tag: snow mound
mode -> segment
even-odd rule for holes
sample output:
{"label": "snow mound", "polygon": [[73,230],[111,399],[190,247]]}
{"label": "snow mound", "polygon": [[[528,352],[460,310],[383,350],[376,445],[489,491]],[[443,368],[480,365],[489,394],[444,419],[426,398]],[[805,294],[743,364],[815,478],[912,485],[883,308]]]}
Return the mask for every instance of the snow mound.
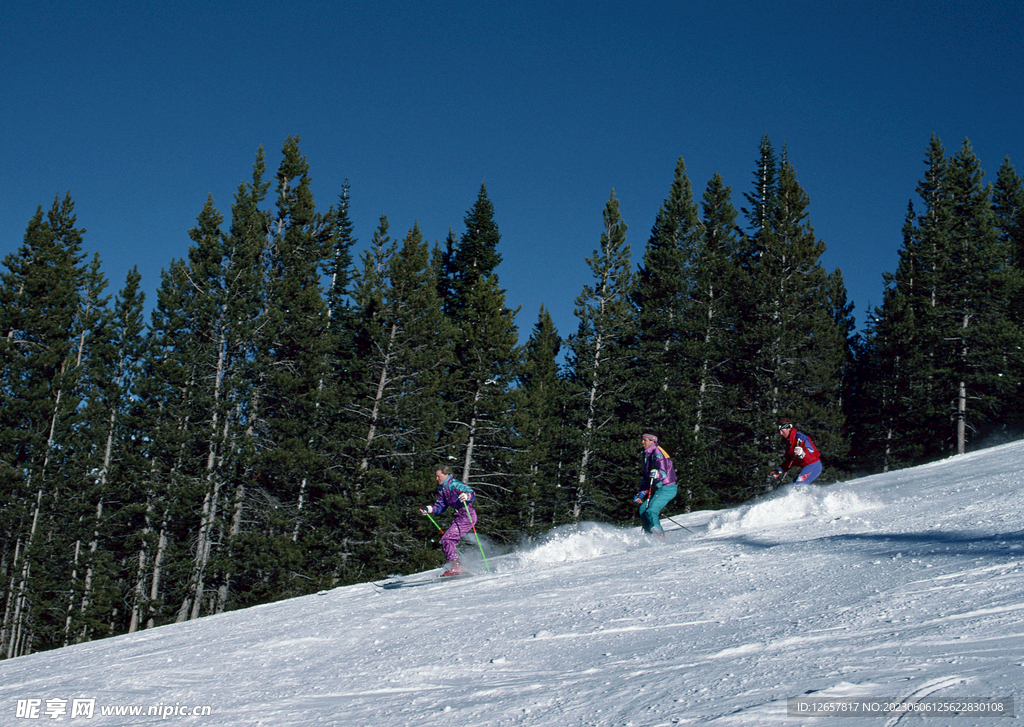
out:
{"label": "snow mound", "polygon": [[708,533],[726,534],[792,522],[808,518],[820,518],[835,519],[844,517],[854,512],[872,508],[875,504],[848,490],[838,490],[816,485],[790,485],[760,500],[721,513],[711,518],[708,524]]}
{"label": "snow mound", "polygon": [[558,527],[542,536],[538,541],[519,549],[514,557],[517,566],[530,566],[540,564],[550,564],[590,560],[598,557],[626,552],[644,544],[639,528],[623,529],[609,525],[591,522],[584,522],[578,524]]}

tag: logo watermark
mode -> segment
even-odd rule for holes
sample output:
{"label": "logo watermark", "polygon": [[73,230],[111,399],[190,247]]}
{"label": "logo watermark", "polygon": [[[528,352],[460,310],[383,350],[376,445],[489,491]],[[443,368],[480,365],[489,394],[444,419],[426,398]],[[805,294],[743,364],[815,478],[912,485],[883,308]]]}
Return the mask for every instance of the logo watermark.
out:
{"label": "logo watermark", "polygon": [[97,716],[145,716],[166,719],[174,717],[207,717],[212,715],[212,707],[208,705],[190,705],[177,702],[172,704],[161,702],[149,705],[97,705],[97,698],[75,698],[71,699],[53,698],[30,698],[17,700],[15,718],[28,720],[49,719],[91,719]]}

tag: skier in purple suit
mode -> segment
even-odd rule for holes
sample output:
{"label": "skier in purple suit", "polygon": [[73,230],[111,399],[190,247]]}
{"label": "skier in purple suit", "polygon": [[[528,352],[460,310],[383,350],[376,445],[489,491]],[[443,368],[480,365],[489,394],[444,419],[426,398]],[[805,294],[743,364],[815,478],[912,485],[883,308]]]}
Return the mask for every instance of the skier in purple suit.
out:
{"label": "skier in purple suit", "polygon": [[455,508],[457,514],[449,527],[442,536],[441,541],[442,550],[448,562],[447,569],[442,575],[447,576],[457,575],[463,572],[458,553],[457,545],[464,535],[472,530],[477,520],[475,509],[469,505],[475,500],[475,493],[470,487],[453,476],[451,468],[447,466],[439,466],[434,474],[440,488],[434,505],[420,508],[420,512],[425,515],[442,513],[449,507]]}

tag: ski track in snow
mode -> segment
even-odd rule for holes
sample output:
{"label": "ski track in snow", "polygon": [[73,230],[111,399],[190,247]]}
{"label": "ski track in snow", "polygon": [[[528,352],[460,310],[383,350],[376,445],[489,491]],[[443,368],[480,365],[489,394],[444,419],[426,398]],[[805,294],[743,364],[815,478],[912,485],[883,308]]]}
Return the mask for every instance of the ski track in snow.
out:
{"label": "ski track in snow", "polygon": [[[1015,696],[1024,681],[1024,441],[906,470],[829,485],[792,486],[732,510],[673,515],[665,542],[650,541],[637,529],[589,523],[558,529],[538,541],[490,558],[488,574],[473,541],[461,547],[476,577],[388,590],[365,584],[0,662],[0,725],[55,722],[44,714],[36,720],[16,718],[18,700],[95,698],[93,719],[64,717],[64,724],[151,725],[158,722],[212,725],[481,726],[823,725],[1006,724],[1010,718],[891,716],[817,719],[787,716],[787,698],[800,696],[905,699]],[[100,716],[100,706],[210,705],[208,717]]]}

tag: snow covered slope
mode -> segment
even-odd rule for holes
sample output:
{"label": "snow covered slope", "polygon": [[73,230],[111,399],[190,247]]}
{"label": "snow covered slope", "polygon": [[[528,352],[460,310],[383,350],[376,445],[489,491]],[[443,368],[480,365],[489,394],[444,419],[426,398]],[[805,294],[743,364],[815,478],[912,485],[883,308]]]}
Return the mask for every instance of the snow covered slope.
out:
{"label": "snow covered slope", "polygon": [[[876,700],[1018,696],[1024,679],[1024,441],[920,467],[826,486],[785,487],[764,500],[726,511],[675,516],[664,543],[649,542],[638,530],[592,524],[554,532],[542,542],[489,558],[492,573],[485,573],[474,541],[461,547],[479,576],[389,591],[364,584],[186,623],[0,662],[0,725],[63,724],[339,725],[366,726],[633,725],[916,724],[922,717],[894,714],[852,719],[787,716],[788,698],[843,697]],[[926,724],[1008,724],[1012,718],[931,715]],[[141,707],[139,715],[103,716],[102,711]]]}

